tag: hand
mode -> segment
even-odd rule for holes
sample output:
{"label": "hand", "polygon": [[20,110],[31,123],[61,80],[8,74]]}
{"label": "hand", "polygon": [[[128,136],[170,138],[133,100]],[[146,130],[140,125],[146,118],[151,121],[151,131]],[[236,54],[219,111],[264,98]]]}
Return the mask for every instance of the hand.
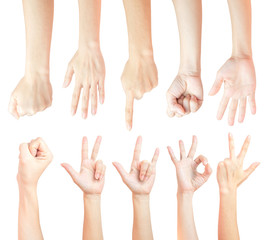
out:
{"label": "hand", "polygon": [[132,192],[135,195],[149,195],[153,186],[155,180],[156,170],[156,163],[159,155],[159,151],[158,147],[155,151],[153,158],[151,162],[145,161],[140,162],[140,155],[142,142],[142,138],[139,136],[137,140],[134,152],[130,173],[127,173],[120,163],[114,162],[113,163],[113,164],[119,173],[123,181]]}
{"label": "hand", "polygon": [[154,62],[153,57],[147,56],[143,56],[136,59],[129,59],[125,66],[121,79],[122,84],[124,91],[126,95],[126,106],[125,111],[126,125],[128,130],[131,130],[132,126],[133,110],[134,99],[141,99],[145,93],[150,91],[157,86],[158,82],[158,75],[156,66]]}
{"label": "hand", "polygon": [[73,180],[76,185],[83,191],[85,195],[101,195],[104,185],[104,179],[106,167],[101,160],[96,161],[100,146],[101,142],[101,137],[97,137],[95,144],[92,151],[91,157],[89,160],[88,153],[88,142],[86,137],[84,137],[82,143],[82,155],[81,168],[79,173],[74,170],[69,164],[65,163],[61,164],[69,174]]}
{"label": "hand", "polygon": [[[183,141],[179,141],[180,153],[180,161],[177,160],[171,147],[168,147],[168,151],[173,162],[176,168],[177,179],[178,183],[178,192],[183,193],[193,193],[207,181],[211,174],[212,170],[209,164],[207,159],[201,155],[194,160],[193,159],[196,151],[197,145],[197,138],[193,135],[192,146],[187,157],[186,154],[185,149]],[[202,174],[197,171],[197,167],[198,167],[201,162],[205,166],[205,170]]]}
{"label": "hand", "polygon": [[52,102],[52,88],[50,83],[49,78],[45,78],[38,75],[32,76],[34,75],[27,75],[21,79],[11,96],[9,106],[9,112],[18,120],[21,116],[28,115],[30,116],[35,114],[38,112],[42,111],[51,106]]}
{"label": "hand", "polygon": [[99,100],[102,105],[104,103],[105,93],[104,87],[105,73],[105,66],[103,57],[101,52],[99,48],[88,50],[78,50],[70,62],[67,70],[64,82],[63,87],[68,87],[72,79],[74,72],[75,74],[75,86],[72,98],[71,109],[72,116],[76,114],[79,101],[81,90],[83,87],[82,106],[82,117],[86,120],[88,112],[89,99],[91,98],[91,112],[94,116],[97,111],[97,104],[98,100],[97,87],[99,92]]}
{"label": "hand", "polygon": [[227,107],[230,98],[232,98],[231,103],[229,109],[228,122],[229,126],[234,124],[235,117],[237,109],[239,102],[239,116],[238,120],[240,123],[244,121],[246,110],[246,106],[247,98],[250,105],[251,113],[256,114],[255,89],[256,91],[256,78],[254,66],[252,58],[230,58],[220,69],[217,74],[215,83],[210,91],[209,95],[213,96],[213,95],[217,94],[220,89],[223,82],[224,82],[224,93],[218,110],[217,117],[218,120],[221,120]]}
{"label": "hand", "polygon": [[47,167],[49,165],[53,158],[53,156],[51,152],[44,141],[40,138],[36,138],[38,139],[33,140],[29,143],[24,143],[20,145],[19,165],[17,177],[17,182],[18,180],[19,185],[28,186],[32,186],[36,187],[39,179],[42,174]]}
{"label": "hand", "polygon": [[169,117],[175,117],[173,116],[181,117],[186,115],[192,112],[196,112],[201,107],[203,100],[203,89],[201,80],[199,76],[182,75],[178,75],[173,82],[168,90],[166,95],[168,106],[167,112]]}
{"label": "hand", "polygon": [[237,187],[248,178],[251,173],[258,167],[260,163],[259,162],[255,162],[251,164],[249,168],[245,170],[243,170],[243,162],[249,146],[250,140],[250,136],[247,137],[238,156],[235,155],[235,150],[233,137],[230,133],[229,136],[229,144],[230,158],[228,158],[218,164],[217,173],[217,180],[219,185],[220,191],[220,192],[225,193],[231,192],[232,191],[236,191]]}

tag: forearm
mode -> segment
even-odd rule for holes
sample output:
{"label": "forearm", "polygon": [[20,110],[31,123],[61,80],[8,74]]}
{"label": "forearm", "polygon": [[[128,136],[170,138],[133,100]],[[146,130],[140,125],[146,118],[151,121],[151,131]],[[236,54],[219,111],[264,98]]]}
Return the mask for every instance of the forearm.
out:
{"label": "forearm", "polygon": [[150,212],[149,199],[149,195],[144,195],[146,196],[140,195],[134,195],[132,196],[133,200],[133,205],[134,215],[133,228],[132,239],[135,240],[151,240],[153,239],[153,235],[152,230]]}
{"label": "forearm", "polygon": [[26,72],[37,72],[43,74],[49,74],[49,66],[50,50],[52,31],[53,20],[53,16],[54,0],[42,0],[38,1],[34,0],[23,0],[23,5],[25,22],[26,36]]}
{"label": "forearm", "polygon": [[86,48],[99,47],[99,38],[100,24],[101,4],[101,0],[79,0],[79,48]]}
{"label": "forearm", "polygon": [[183,74],[183,73],[187,74],[190,73],[194,74],[199,75],[201,70],[201,42],[202,20],[202,0],[173,0],[174,5],[176,13],[180,39],[180,64],[179,73]]}
{"label": "forearm", "polygon": [[129,51],[130,57],[137,55],[135,54],[142,55],[152,55],[153,53],[152,47],[151,30],[151,0],[134,0],[136,1],[128,0],[123,0],[126,14],[127,23],[128,31]]}
{"label": "forearm", "polygon": [[232,28],[232,45],[233,43],[232,52],[232,56],[235,57],[251,57],[252,55],[251,42],[251,1],[249,0],[228,0],[228,4],[231,18]]}
{"label": "forearm", "polygon": [[103,239],[102,227],[101,216],[101,196],[99,195],[84,195],[84,217],[83,236],[83,240],[98,240]]}
{"label": "forearm", "polygon": [[43,239],[39,218],[39,211],[37,195],[37,191],[36,187],[31,187],[19,186],[19,206],[18,227],[18,239],[21,240],[39,240]]}
{"label": "forearm", "polygon": [[182,193],[178,192],[177,196],[178,210],[178,224],[177,228],[178,234],[178,239],[181,240],[194,240],[198,239],[198,238],[194,221],[193,210],[192,201],[193,197],[193,193]]}
{"label": "forearm", "polygon": [[219,214],[218,235],[218,239],[221,240],[236,240],[240,239],[239,236],[238,228],[237,223],[237,219],[236,198],[236,192],[230,192],[226,193],[221,193],[220,196],[220,207]]}

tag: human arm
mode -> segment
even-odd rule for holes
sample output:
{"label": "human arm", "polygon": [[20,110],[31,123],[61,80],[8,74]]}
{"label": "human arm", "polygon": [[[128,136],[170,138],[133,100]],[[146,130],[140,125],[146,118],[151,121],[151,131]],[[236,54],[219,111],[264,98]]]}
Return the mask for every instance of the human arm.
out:
{"label": "human arm", "polygon": [[33,140],[28,144],[25,143],[20,145],[19,167],[18,170],[17,178],[19,189],[19,204],[18,227],[18,240],[42,240],[43,237],[40,224],[39,215],[39,210],[37,194],[37,186],[39,178],[50,163],[53,157],[52,154],[48,148],[45,143],[41,138],[36,138],[38,139]]}
{"label": "human arm", "polygon": [[101,213],[101,195],[104,185],[105,175],[105,171],[106,167],[101,160],[96,160],[100,146],[101,142],[101,137],[97,138],[94,146],[92,152],[91,157],[89,160],[88,151],[88,142],[86,137],[84,137],[82,143],[82,157],[81,168],[79,173],[74,170],[69,164],[63,163],[62,165],[69,174],[73,180],[76,185],[83,191],[84,207],[84,215],[83,238],[85,240],[102,240],[103,238],[102,228]]}
{"label": "human arm", "polygon": [[113,164],[117,170],[121,177],[123,181],[132,192],[132,196],[134,212],[133,230],[132,235],[134,240],[152,240],[153,236],[151,223],[149,201],[149,197],[155,180],[156,170],[156,164],[159,154],[159,149],[157,148],[154,154],[153,158],[151,162],[145,161],[140,162],[140,155],[142,142],[142,138],[138,137],[136,144],[132,163],[130,173],[126,172],[120,163],[113,162]]}
{"label": "human arm", "polygon": [[82,116],[85,120],[88,114],[89,102],[91,100],[91,112],[93,116],[97,113],[98,97],[101,104],[104,104],[105,92],[104,88],[105,72],[105,63],[100,48],[100,39],[99,41],[101,6],[101,0],[79,0],[79,46],[77,51],[69,63],[65,77],[63,87],[68,87],[72,80],[74,73],[75,75],[75,85],[72,97],[71,110],[72,115],[76,114],[77,108],[79,103],[81,92],[82,91],[81,103]]}
{"label": "human arm", "polygon": [[[194,156],[196,151],[197,145],[197,138],[193,135],[192,145],[187,157],[183,141],[179,141],[180,153],[180,161],[177,160],[171,147],[168,147],[169,154],[176,168],[176,173],[178,185],[177,199],[178,219],[177,227],[178,237],[179,240],[191,240],[198,239],[198,237],[195,225],[194,218],[192,201],[193,197],[195,191],[205,183],[211,175],[212,171],[207,159],[201,155],[194,160]],[[204,165],[205,169],[203,173],[198,173],[197,168],[201,163]]]}
{"label": "human arm", "polygon": [[258,167],[259,163],[257,162],[251,164],[249,168],[243,171],[243,162],[249,146],[250,140],[250,136],[247,137],[244,143],[240,153],[236,157],[235,152],[234,141],[233,136],[229,133],[229,147],[230,157],[226,159],[218,164],[217,173],[217,180],[219,185],[220,195],[220,208],[219,213],[218,236],[219,240],[232,240],[240,239],[239,234],[237,222],[237,190],[238,186],[245,181],[254,170]]}
{"label": "human arm", "polygon": [[50,50],[52,31],[54,0],[42,0],[38,1],[32,0],[23,0],[24,17],[25,21],[26,37],[26,55],[25,74],[18,84],[11,96],[9,106],[9,111],[15,118],[19,119],[19,117],[26,115],[32,115],[40,111],[42,111],[51,105],[52,101],[52,89],[49,78],[49,66]]}
{"label": "human arm", "polygon": [[201,78],[201,43],[202,21],[202,0],[173,0],[174,5],[177,18],[177,22],[179,30],[180,42],[180,65],[178,74],[171,85],[166,94],[168,106],[167,114],[171,117],[176,116],[181,117],[190,113],[191,112],[195,112],[201,107],[203,100],[203,90]]}
{"label": "human arm", "polygon": [[125,112],[126,126],[128,130],[131,130],[133,118],[133,109],[134,99],[141,99],[145,93],[150,91],[158,85],[158,75],[156,66],[154,61],[151,34],[151,0],[138,0],[134,1],[130,0],[123,0],[126,16],[128,32],[129,52],[129,58],[124,68],[121,78],[122,86],[126,95],[126,105]]}
{"label": "human arm", "polygon": [[217,73],[216,79],[213,86],[210,91],[209,95],[213,96],[218,93],[222,85],[224,82],[224,92],[217,114],[217,118],[221,120],[231,99],[231,102],[229,107],[228,122],[229,125],[233,125],[234,123],[238,105],[239,105],[239,113],[238,120],[240,123],[244,121],[246,110],[246,105],[248,100],[252,114],[256,114],[256,103],[255,99],[256,83],[256,77],[254,65],[252,57],[251,38],[251,4],[250,0],[228,0],[228,4],[231,18],[232,28],[232,55],[219,70]]}

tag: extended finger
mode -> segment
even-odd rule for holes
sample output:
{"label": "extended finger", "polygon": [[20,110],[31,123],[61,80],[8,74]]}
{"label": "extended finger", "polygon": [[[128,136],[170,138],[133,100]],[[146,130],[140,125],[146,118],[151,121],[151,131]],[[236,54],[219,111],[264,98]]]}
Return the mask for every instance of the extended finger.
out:
{"label": "extended finger", "polygon": [[186,153],[184,144],[182,140],[179,141],[180,155],[180,160],[182,160],[182,159],[186,158]]}
{"label": "extended finger", "polygon": [[81,89],[81,86],[79,85],[75,85],[74,91],[72,97],[71,110],[71,114],[74,115],[76,114],[77,109],[79,101]]}
{"label": "extended finger", "polygon": [[249,168],[245,170],[245,173],[247,179],[256,169],[260,164],[259,162],[254,162],[256,163],[252,163]]}
{"label": "extended finger", "polygon": [[238,159],[239,157],[242,162],[243,162],[244,159],[248,149],[250,142],[251,138],[252,137],[248,136],[247,137],[245,140],[241,150],[238,156]]}
{"label": "extended finger", "polygon": [[132,166],[137,167],[139,162],[140,158],[142,143],[142,138],[140,135],[137,139],[135,147],[134,152],[132,163]]}
{"label": "extended finger", "polygon": [[170,156],[173,163],[176,164],[177,160],[171,147],[169,145],[167,148]]}
{"label": "extended finger", "polygon": [[81,156],[82,154],[82,161],[84,160],[88,160],[88,141],[87,137],[83,137],[82,142],[82,151]]}
{"label": "extended finger", "polygon": [[132,125],[133,111],[134,98],[132,94],[131,93],[127,93],[129,94],[126,94],[126,105],[125,112],[126,126],[128,130],[131,130],[132,129]]}
{"label": "extended finger", "polygon": [[93,80],[90,91],[91,99],[91,114],[94,115],[96,114],[97,110],[97,86],[95,80]]}
{"label": "extended finger", "polygon": [[231,127],[234,123],[235,117],[237,109],[238,104],[238,100],[236,99],[232,99],[229,109],[228,123]]}
{"label": "extended finger", "polygon": [[95,161],[97,157],[101,143],[102,139],[101,135],[100,137],[99,135],[96,139],[91,155],[91,160]]}
{"label": "extended finger", "polygon": [[66,163],[62,163],[61,165],[68,173],[71,177],[74,182],[76,183],[78,178],[78,174],[72,167],[72,166]]}
{"label": "extended finger", "polygon": [[256,106],[255,93],[254,93],[248,97],[248,99],[251,111],[252,114],[256,114]]}
{"label": "extended finger", "polygon": [[152,161],[152,163],[156,164],[159,156],[159,148],[156,148],[156,149],[153,156]]}
{"label": "extended finger", "polygon": [[85,85],[83,89],[82,104],[82,116],[85,120],[87,117],[88,113],[89,97],[90,87],[88,86],[85,87]]}
{"label": "extended finger", "polygon": [[188,154],[188,158],[193,158],[196,152],[197,146],[197,137],[195,136],[193,136],[192,140],[192,144]]}
{"label": "extended finger", "polygon": [[120,175],[124,183],[125,182],[126,182],[128,175],[128,174],[120,163],[116,162],[114,162],[112,163]]}
{"label": "extended finger", "polygon": [[217,119],[220,120],[221,120],[224,114],[227,107],[229,101],[229,97],[228,97],[224,95],[221,100],[218,110],[217,115]]}
{"label": "extended finger", "polygon": [[223,82],[223,78],[221,74],[220,73],[219,71],[216,76],[216,79],[209,93],[210,96],[215,96],[213,95],[217,94],[220,89]]}
{"label": "extended finger", "polygon": [[239,109],[239,116],[238,120],[241,124],[243,122],[245,117],[246,111],[246,106],[247,98],[245,97],[240,100]]}
{"label": "extended finger", "polygon": [[234,141],[233,137],[231,133],[229,133],[228,137],[229,141],[229,145],[230,159],[234,159],[235,157],[235,150]]}
{"label": "extended finger", "polygon": [[99,97],[100,104],[103,104],[105,99],[105,88],[104,84],[105,80],[104,78],[105,77],[101,78],[98,85]]}

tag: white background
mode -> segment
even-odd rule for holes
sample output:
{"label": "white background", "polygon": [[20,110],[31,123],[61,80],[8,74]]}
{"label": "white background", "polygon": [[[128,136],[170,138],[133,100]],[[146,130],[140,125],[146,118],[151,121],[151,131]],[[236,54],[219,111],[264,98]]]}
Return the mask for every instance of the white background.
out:
{"label": "white background", "polygon": [[226,117],[221,121],[216,121],[216,114],[222,91],[215,97],[208,97],[208,92],[213,83],[217,70],[231,55],[231,29],[227,1],[203,0],[202,74],[205,96],[204,104],[198,113],[179,119],[167,117],[165,93],[177,73],[179,64],[179,40],[174,9],[171,1],[152,0],[152,30],[155,59],[159,74],[159,86],[135,104],[133,130],[129,133],[126,129],[124,119],[125,96],[120,83],[120,76],[128,56],[127,29],[122,1],[103,0],[102,5],[101,30],[101,46],[106,66],[106,100],[104,105],[99,107],[97,115],[82,121],[80,109],[75,117],[70,116],[70,107],[73,84],[67,89],[61,89],[67,65],[77,49],[78,39],[78,1],[55,1],[55,9],[51,56],[51,80],[53,87],[53,104],[51,108],[32,117],[25,117],[17,121],[7,111],[10,94],[24,73],[25,47],[24,22],[21,1],[0,1],[0,61],[1,77],[0,100],[0,162],[0,239],[17,239],[17,231],[18,189],[16,179],[18,160],[18,147],[20,143],[29,141],[33,138],[40,136],[44,138],[54,154],[54,159],[39,181],[38,191],[41,225],[45,239],[82,239],[83,208],[82,193],[59,164],[64,161],[70,163],[78,170],[80,163],[81,136],[87,135],[91,148],[97,135],[102,135],[103,139],[99,156],[107,166],[106,181],[102,197],[102,220],[105,239],[131,239],[132,217],[131,194],[110,162],[118,161],[129,169],[133,153],[134,144],[138,135],[143,135],[142,159],[151,160],[155,147],[159,146],[161,151],[158,163],[156,181],[151,194],[151,213],[153,229],[155,239],[176,239],[176,194],[177,186],[175,169],[167,153],[166,146],[171,144],[178,157],[178,140],[183,139],[188,150],[193,133],[198,136],[199,142],[197,154],[203,154],[207,156],[214,172],[208,182],[194,194],[194,215],[199,239],[217,239],[217,225],[219,201],[218,185],[216,179],[216,170],[218,162],[228,156],[227,134],[230,130],[235,136],[236,147],[238,152],[246,135],[251,134],[252,138],[251,145],[245,160],[245,168],[254,161],[260,161],[261,165],[238,190],[238,222],[241,239],[267,239],[266,225],[267,203],[267,173],[265,150],[266,138],[266,92],[267,88],[266,73],[267,36],[266,31],[267,13],[267,1],[252,1],[253,25],[253,51],[257,77],[257,114],[253,117],[249,111],[243,124],[236,123],[234,127],[228,127]]}

